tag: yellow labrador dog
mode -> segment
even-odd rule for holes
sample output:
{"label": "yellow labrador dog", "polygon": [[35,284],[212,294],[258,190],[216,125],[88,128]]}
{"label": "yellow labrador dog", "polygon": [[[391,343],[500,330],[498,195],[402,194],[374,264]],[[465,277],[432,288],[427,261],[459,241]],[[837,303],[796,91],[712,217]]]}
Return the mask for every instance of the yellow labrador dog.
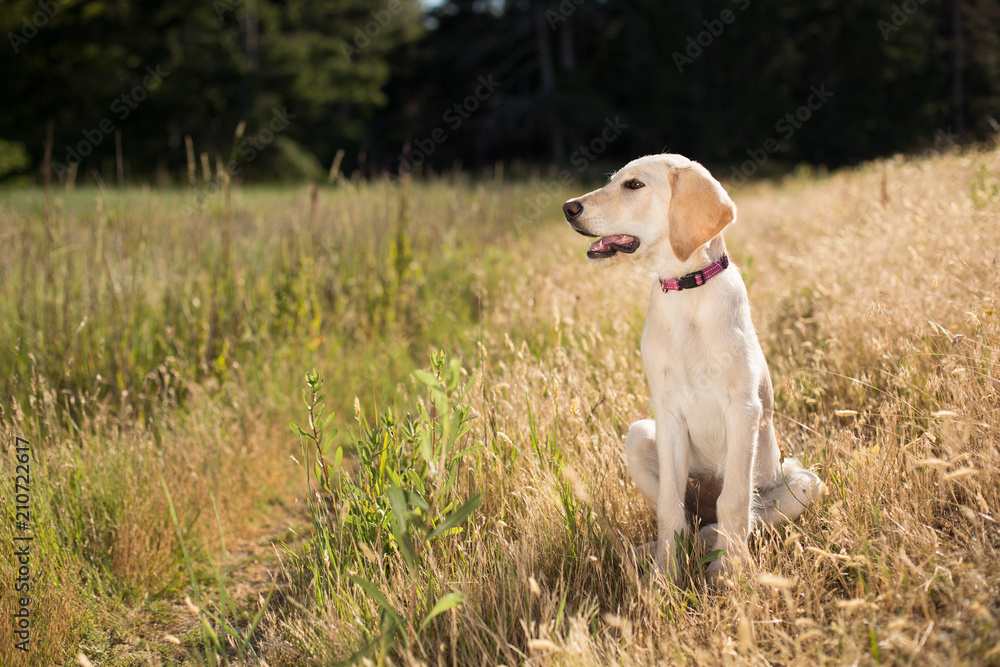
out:
{"label": "yellow labrador dog", "polygon": [[824,492],[819,478],[790,458],[782,458],[772,424],[773,391],[768,368],[753,326],[747,292],[739,270],[729,262],[722,232],[736,218],[736,207],[722,186],[703,166],[680,155],[666,154],[638,158],[617,172],[604,187],[566,202],[562,210],[574,231],[596,238],[587,255],[599,263],[637,262],[654,276],[641,350],[650,390],[654,418],[632,423],[625,445],[627,464],[638,489],[657,518],[656,564],[673,580],[677,573],[675,535],[686,533],[690,515],[698,515],[704,527],[700,535],[725,553],[708,568],[712,579],[747,556],[746,541],[755,521],[774,523],[797,517]]}

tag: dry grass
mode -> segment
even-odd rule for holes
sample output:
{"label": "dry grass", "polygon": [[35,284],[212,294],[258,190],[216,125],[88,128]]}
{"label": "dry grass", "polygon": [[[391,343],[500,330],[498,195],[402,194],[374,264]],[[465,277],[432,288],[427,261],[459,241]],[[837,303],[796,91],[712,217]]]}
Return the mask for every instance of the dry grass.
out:
{"label": "dry grass", "polygon": [[[754,540],[755,563],[722,593],[706,592],[699,578],[684,592],[644,584],[628,560],[628,546],[653,539],[653,525],[627,478],[621,439],[630,422],[648,415],[648,396],[638,351],[649,283],[629,270],[596,270],[584,261],[582,241],[561,225],[544,226],[522,249],[523,274],[487,288],[481,367],[472,405],[479,417],[476,436],[488,445],[469,489],[486,493],[469,538],[434,564],[433,579],[470,595],[453,617],[397,655],[402,663],[663,664],[830,664],[861,663],[976,664],[1000,662],[998,527],[1000,418],[1000,326],[995,311],[1000,285],[1000,199],[995,194],[1000,152],[969,153],[913,162],[888,160],[817,181],[804,180],[736,192],[741,220],[728,234],[733,255],[747,271],[756,322],[775,377],[781,445],[817,469],[829,489],[825,500],[797,524],[760,535]],[[286,625],[305,651],[343,658],[364,634],[342,608]],[[403,579],[387,577],[384,591],[405,591]]]}
{"label": "dry grass", "polygon": [[[757,538],[756,566],[722,596],[701,592],[682,606],[632,579],[602,556],[596,563],[566,558],[570,545],[559,528],[554,475],[527,465],[509,468],[496,492],[509,528],[497,530],[496,545],[518,570],[488,590],[527,589],[529,576],[543,583],[540,597],[523,596],[512,618],[532,618],[520,647],[535,661],[564,663],[649,662],[855,663],[882,660],[946,664],[1000,661],[998,530],[1000,415],[1000,322],[995,314],[1000,288],[1000,200],[996,195],[1000,153],[939,156],[931,162],[883,162],[826,179],[736,192],[741,218],[728,235],[737,263],[754,267],[749,277],[756,321],[774,375],[782,446],[813,465],[830,489],[826,501],[794,526]],[[531,314],[522,312],[523,298],[510,299],[510,321],[484,328],[518,331],[530,317],[552,323],[552,333],[562,344],[535,358],[499,353],[487,386],[496,387],[477,408],[516,444],[527,440],[520,402],[533,400],[543,429],[559,428],[566,462],[582,485],[612,544],[618,531],[637,544],[652,538],[652,528],[626,477],[620,439],[630,421],[648,415],[637,350],[643,318],[635,311],[645,299],[645,282],[635,289],[630,276],[583,267],[579,238],[555,229],[530,260],[540,278],[526,293],[538,299]],[[492,595],[469,621],[470,628],[500,612]],[[566,593],[575,603],[560,628],[552,611]],[[594,540],[583,550],[603,556]]]}
{"label": "dry grass", "polygon": [[[184,515],[211,511],[206,489],[247,489],[223,509],[226,532],[244,532],[253,503],[305,474],[287,462],[299,450],[284,424],[304,421],[294,382],[313,363],[327,375],[331,406],[341,412],[344,444],[351,440],[353,396],[410,413],[425,394],[406,378],[408,358],[423,359],[429,346],[462,353],[473,378],[471,443],[483,444],[462,473],[463,494],[485,494],[467,529],[427,556],[425,578],[440,592],[462,591],[467,601],[388,650],[387,659],[396,664],[871,664],[1000,664],[1000,534],[995,517],[1000,501],[1000,266],[1000,151],[972,151],[916,161],[884,161],[817,180],[802,178],[735,191],[740,221],[726,233],[732,257],[746,273],[757,327],[774,376],[779,442],[818,471],[829,491],[821,504],[795,524],[759,535],[753,541],[754,562],[723,592],[707,591],[699,574],[682,590],[647,585],[629,558],[630,546],[653,539],[653,524],[627,477],[621,439],[632,421],[648,416],[648,391],[638,351],[649,281],[630,269],[600,270],[584,261],[585,242],[558,221],[558,208],[517,238],[501,231],[534,191],[531,186],[436,184],[404,195],[387,186],[325,194],[315,209],[303,195],[293,208],[271,203],[271,231],[258,216],[237,217],[235,272],[247,278],[241,303],[269,332],[232,355],[246,371],[214,375],[201,347],[184,360],[189,398],[156,414],[152,430],[135,414],[104,407],[73,427],[55,410],[5,411],[3,429],[45,433],[47,471],[69,464],[108,475],[80,490],[53,485],[49,514],[78,496],[87,500],[76,516],[99,516],[100,488],[119,489],[111,477],[133,474],[136,490],[127,502],[105,502],[115,516],[98,520],[112,565],[95,569],[89,545],[51,543],[67,565],[39,577],[46,613],[65,625],[43,663],[71,660],[85,635],[73,627],[95,612],[102,629],[117,627],[113,599],[132,589],[131,606],[179,576],[176,545],[155,486],[161,469]],[[320,604],[291,584],[273,604],[257,649],[270,665],[346,659],[377,632],[378,606],[357,586],[334,580],[335,597]],[[285,276],[281,253],[311,259],[288,290],[302,292],[296,324],[279,330],[259,301]],[[365,259],[349,268],[379,288],[368,293],[337,272],[338,234],[356,242],[367,215],[379,221]],[[410,582],[398,558],[383,561],[378,587],[398,609],[406,609]],[[414,239],[410,265],[399,265],[398,219]],[[417,284],[394,295],[407,305],[385,310],[382,291]],[[192,538],[212,550],[211,522],[194,528]],[[388,267],[406,268],[407,281],[376,281]],[[182,283],[186,294],[208,287],[197,271]],[[276,244],[283,233],[304,235],[315,244]],[[88,596],[58,594],[83,576]],[[293,585],[302,575],[290,559],[285,571]],[[110,573],[115,582],[95,585],[93,572]],[[251,283],[253,263],[264,275]]]}

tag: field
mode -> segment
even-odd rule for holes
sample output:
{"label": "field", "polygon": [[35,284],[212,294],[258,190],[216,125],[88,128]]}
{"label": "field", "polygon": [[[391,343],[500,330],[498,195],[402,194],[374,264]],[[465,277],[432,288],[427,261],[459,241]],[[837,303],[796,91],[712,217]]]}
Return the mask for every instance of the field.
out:
{"label": "field", "polygon": [[[191,211],[192,192],[148,190],[5,191],[0,200],[0,425],[4,440],[0,542],[0,655],[3,665],[326,664],[353,659],[379,664],[1000,664],[1000,315],[1000,151],[984,148],[870,163],[828,175],[809,173],[731,191],[740,211],[726,242],[749,287],[756,325],[774,378],[779,443],[821,475],[827,496],[796,523],[754,535],[751,564],[720,590],[707,589],[697,553],[680,588],[650,584],[631,549],[654,538],[654,525],[629,481],[621,441],[631,422],[650,415],[639,351],[649,278],[626,267],[599,269],[585,260],[586,241],[561,222],[560,200],[585,190],[581,184],[547,197],[543,180],[472,179],[462,174],[420,182],[343,182],[334,187],[232,190]],[[30,583],[30,652],[17,651],[18,580]],[[19,456],[31,479],[15,489]]]}

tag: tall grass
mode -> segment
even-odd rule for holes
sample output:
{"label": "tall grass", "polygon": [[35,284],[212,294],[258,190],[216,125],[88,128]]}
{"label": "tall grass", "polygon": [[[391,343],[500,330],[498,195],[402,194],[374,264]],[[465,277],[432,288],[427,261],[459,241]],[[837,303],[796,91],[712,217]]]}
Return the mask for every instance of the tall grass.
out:
{"label": "tall grass", "polygon": [[[5,366],[3,430],[32,440],[36,457],[37,649],[28,664],[67,664],[78,651],[110,664],[137,654],[152,662],[183,656],[140,619],[156,600],[180,600],[191,589],[179,543],[190,545],[197,585],[212,588],[211,566],[221,545],[210,502],[216,490],[223,533],[249,533],[270,500],[298,496],[313,506],[306,546],[284,554],[279,587],[254,635],[253,651],[271,664],[325,664],[359,655],[396,664],[983,663],[1000,662],[996,507],[999,503],[1000,281],[1000,152],[970,151],[923,159],[880,161],[818,179],[806,175],[733,192],[741,214],[726,236],[736,265],[747,267],[754,317],[775,381],[780,446],[815,468],[829,489],[826,498],[797,522],[753,537],[751,564],[722,591],[707,590],[697,570],[681,589],[649,585],[632,553],[656,528],[626,473],[621,440],[631,422],[650,414],[639,350],[649,278],[628,269],[600,270],[584,261],[585,242],[559,222],[556,206],[528,230],[508,224],[537,193],[536,186],[444,180],[419,185],[361,184],[337,189],[239,192],[192,218],[181,217],[182,193],[80,193],[48,199],[36,192],[13,194],[0,209],[0,358]],[[449,451],[460,452],[451,489],[429,510],[443,468],[421,454],[422,433],[437,432],[456,406],[468,406]],[[439,404],[427,378],[441,382],[444,367],[425,363],[431,350],[446,350],[463,361],[469,390]],[[310,430],[300,395],[303,374],[313,367],[325,377],[326,435]],[[430,534],[478,493],[483,501],[439,541]],[[10,601],[0,602],[0,636],[9,636]],[[323,450],[331,481],[318,483],[314,463]],[[161,474],[176,507],[178,535],[158,480]],[[319,439],[303,450],[288,422]],[[11,498],[10,467],[5,463],[1,494]],[[8,552],[1,552],[0,578],[10,581]],[[0,530],[2,550],[11,545],[9,521]]]}
{"label": "tall grass", "polygon": [[[381,182],[336,188],[238,192],[191,216],[183,214],[189,193],[85,190],[48,196],[38,191],[11,191],[0,208],[0,383],[4,398],[1,416],[4,438],[25,437],[33,447],[33,524],[38,539],[33,558],[59,574],[51,581],[39,570],[32,598],[38,625],[32,656],[22,656],[4,643],[5,659],[52,664],[82,641],[92,657],[113,653],[116,635],[129,630],[119,607],[172,597],[186,581],[179,541],[170,523],[167,498],[156,481],[163,476],[176,504],[183,537],[197,547],[194,552],[208,573],[208,553],[220,545],[211,512],[211,492],[223,488],[218,508],[226,528],[240,534],[252,528],[248,519],[271,501],[288,497],[297,478],[286,440],[301,370],[324,358],[334,362],[325,374],[336,387],[329,404],[343,415],[359,394],[364,402],[392,400],[396,384],[433,345],[474,352],[474,339],[466,333],[479,317],[478,277],[499,263],[505,252],[489,248],[502,226],[498,213],[521,199],[524,186],[502,187],[497,193],[459,179],[427,186],[414,198],[404,185]],[[0,529],[4,555],[12,548],[13,505],[6,506],[11,518]],[[12,601],[5,597],[0,632],[10,629]],[[4,474],[1,493],[12,498],[13,476]],[[11,558],[4,558],[3,575],[11,574]]]}
{"label": "tall grass", "polygon": [[[484,494],[469,541],[452,544],[426,574],[468,596],[444,624],[429,627],[419,643],[395,647],[398,663],[712,664],[721,663],[988,663],[1000,660],[996,508],[1000,499],[998,420],[1000,330],[995,312],[1000,286],[1000,199],[989,194],[1000,173],[1000,153],[984,151],[917,161],[886,161],[816,180],[806,178],[735,192],[741,219],[727,234],[737,263],[755,267],[750,282],[755,319],[775,378],[781,447],[816,468],[829,488],[826,499],[795,524],[760,533],[753,542],[754,563],[722,592],[707,591],[698,575],[682,590],[647,585],[632,557],[633,546],[654,538],[655,527],[626,474],[621,439],[631,421],[649,415],[647,390],[638,352],[649,279],[626,270],[599,271],[584,262],[582,241],[560,224],[538,230],[519,261],[525,272],[502,281],[487,300],[469,441],[482,443],[471,488]],[[342,609],[368,605],[369,619],[379,606],[361,590],[351,600],[288,617],[273,632],[319,662],[348,657],[359,639],[357,620]],[[406,588],[402,579],[386,581],[380,593],[399,604]]]}
{"label": "tall grass", "polygon": [[[0,361],[13,371],[2,378],[4,395],[25,398],[32,367],[59,393],[74,399],[94,398],[128,402],[146,418],[157,400],[183,401],[189,383],[224,382],[243,358],[255,361],[259,348],[280,352],[306,337],[312,351],[323,345],[344,354],[375,339],[403,346],[395,355],[404,358],[407,346],[425,340],[424,332],[443,334],[479,315],[474,272],[488,267],[492,256],[482,249],[496,233],[499,201],[514,199],[508,188],[498,194],[481,187],[437,184],[412,203],[405,186],[377,183],[320,191],[252,191],[234,195],[230,206],[182,216],[186,196],[179,193],[77,191],[45,199],[40,192],[14,193],[3,211],[2,346]],[[457,219],[476,220],[461,237],[456,234]]]}

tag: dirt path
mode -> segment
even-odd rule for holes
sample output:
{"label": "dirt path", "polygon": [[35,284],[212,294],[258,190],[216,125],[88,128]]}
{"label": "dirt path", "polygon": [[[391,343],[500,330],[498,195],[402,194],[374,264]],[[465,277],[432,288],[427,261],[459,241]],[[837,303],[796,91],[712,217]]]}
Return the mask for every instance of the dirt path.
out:
{"label": "dirt path", "polygon": [[[260,521],[248,527],[244,535],[226,540],[226,554],[221,566],[227,592],[237,609],[236,617],[241,628],[245,627],[258,611],[274,584],[280,589],[288,584],[282,573],[282,563],[287,563],[289,550],[297,552],[308,537],[311,525],[304,500],[292,498],[282,502],[272,503]],[[124,629],[119,636],[110,638],[111,649],[100,659],[102,664],[139,664],[158,665],[191,664],[191,652],[201,645],[198,617],[184,599],[192,597],[192,588],[187,584],[169,599],[147,601],[127,615]],[[219,600],[218,586],[202,584],[202,596],[210,610],[216,612]]]}

